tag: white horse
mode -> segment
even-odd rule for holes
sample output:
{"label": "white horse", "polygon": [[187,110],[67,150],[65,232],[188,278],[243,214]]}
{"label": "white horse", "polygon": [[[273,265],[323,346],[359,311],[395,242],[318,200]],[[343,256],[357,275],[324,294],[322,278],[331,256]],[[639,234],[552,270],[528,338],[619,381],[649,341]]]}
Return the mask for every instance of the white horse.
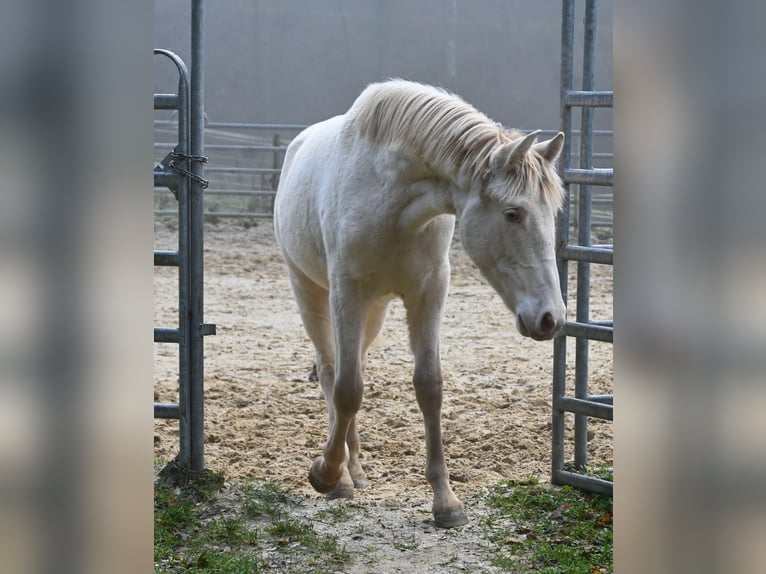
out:
{"label": "white horse", "polygon": [[439,346],[439,329],[450,276],[449,249],[457,215],[464,249],[513,313],[519,333],[538,340],[551,339],[566,321],[554,251],[555,214],[562,204],[562,186],[554,165],[563,144],[563,132],[548,141],[536,143],[539,131],[527,135],[506,130],[457,97],[436,88],[401,80],[369,85],[347,113],[309,127],[293,140],[287,151],[274,207],[275,233],[285,259],[302,320],[316,350],[317,371],[329,413],[329,436],[322,455],[310,466],[309,481],[317,491],[333,497],[352,498],[354,488],[366,486],[366,476],[359,461],[360,443],[355,421],[363,396],[363,375],[368,347],[380,330],[390,301],[397,296],[404,301],[415,364],[413,382],[418,403],[424,418],[427,453],[426,474],[434,493],[432,510],[436,527],[454,527],[468,522],[461,503],[449,485],[441,434],[442,379]]}

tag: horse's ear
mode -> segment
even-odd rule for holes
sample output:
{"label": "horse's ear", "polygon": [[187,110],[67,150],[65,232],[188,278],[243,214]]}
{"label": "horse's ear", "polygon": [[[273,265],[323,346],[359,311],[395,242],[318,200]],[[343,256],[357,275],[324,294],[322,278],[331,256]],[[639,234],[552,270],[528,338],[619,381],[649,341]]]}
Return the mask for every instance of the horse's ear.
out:
{"label": "horse's ear", "polygon": [[494,173],[505,173],[509,171],[520,162],[535,142],[541,130],[537,130],[526,135],[501,146],[492,153],[490,160],[490,164],[491,168]]}
{"label": "horse's ear", "polygon": [[561,152],[564,141],[564,132],[558,132],[557,135],[550,140],[543,142],[536,143],[534,146],[535,151],[539,153],[548,161],[552,163],[557,160]]}

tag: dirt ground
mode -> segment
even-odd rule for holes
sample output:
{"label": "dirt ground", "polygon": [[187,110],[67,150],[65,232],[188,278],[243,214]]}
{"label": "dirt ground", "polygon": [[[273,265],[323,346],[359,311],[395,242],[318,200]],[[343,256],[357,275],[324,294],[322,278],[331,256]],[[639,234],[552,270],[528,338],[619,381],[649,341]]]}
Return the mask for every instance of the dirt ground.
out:
{"label": "dirt ground", "polygon": [[[327,432],[326,412],[318,383],[308,381],[315,355],[301,324],[269,220],[263,220],[253,227],[234,222],[207,224],[205,232],[205,322],[217,324],[217,335],[205,338],[205,386],[206,466],[232,479],[274,480],[298,493],[319,498],[306,481],[311,461],[320,454]],[[465,500],[502,479],[536,477],[547,481],[550,467],[552,342],[535,342],[516,333],[513,317],[455,241],[452,250],[452,280],[442,330],[442,356],[445,385],[443,424],[447,462],[455,492]],[[431,491],[424,477],[425,452],[422,421],[411,384],[412,363],[402,303],[394,302],[382,333],[369,353],[363,407],[358,416],[362,447],[361,457],[370,485],[355,496],[354,504],[377,507],[430,509]],[[155,401],[177,402],[178,352],[173,344],[155,344]],[[170,268],[155,268],[155,326],[177,325],[177,271]],[[596,394],[613,392],[612,345],[590,342],[590,392]],[[594,319],[612,319],[612,268],[593,264],[591,314]],[[604,421],[590,420],[589,464],[612,466],[612,424]],[[177,421],[155,421],[155,457],[169,461],[177,453]],[[171,224],[156,223],[155,248],[172,250],[176,245],[175,231]],[[568,394],[573,394],[573,367],[569,368]],[[574,364],[574,343],[569,341],[570,364]],[[567,460],[571,459],[571,444],[567,445]],[[568,420],[569,439],[574,421]],[[575,314],[570,300],[569,318]]]}

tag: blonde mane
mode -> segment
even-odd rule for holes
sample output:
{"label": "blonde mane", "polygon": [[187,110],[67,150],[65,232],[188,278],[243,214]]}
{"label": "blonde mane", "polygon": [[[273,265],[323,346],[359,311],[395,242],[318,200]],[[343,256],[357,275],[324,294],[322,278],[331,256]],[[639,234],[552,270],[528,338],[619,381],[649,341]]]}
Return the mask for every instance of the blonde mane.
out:
{"label": "blonde mane", "polygon": [[[507,130],[457,96],[436,87],[398,79],[369,85],[356,100],[349,112],[350,122],[360,134],[383,146],[402,149],[420,158],[443,175],[451,177],[461,185],[483,186],[489,174],[489,157],[497,147],[525,135],[517,130]],[[522,195],[533,181],[541,185],[543,200],[557,210],[563,202],[563,188],[556,170],[537,153],[528,153],[512,188],[508,190],[508,196]]]}
{"label": "blonde mane", "polygon": [[503,128],[457,96],[435,87],[402,80],[393,80],[368,86],[357,99],[351,110],[352,121],[359,132],[374,142],[387,147],[399,147],[414,154],[430,164],[433,168],[462,182],[479,183],[486,173],[491,152],[499,145],[522,134],[515,132],[508,133]]}

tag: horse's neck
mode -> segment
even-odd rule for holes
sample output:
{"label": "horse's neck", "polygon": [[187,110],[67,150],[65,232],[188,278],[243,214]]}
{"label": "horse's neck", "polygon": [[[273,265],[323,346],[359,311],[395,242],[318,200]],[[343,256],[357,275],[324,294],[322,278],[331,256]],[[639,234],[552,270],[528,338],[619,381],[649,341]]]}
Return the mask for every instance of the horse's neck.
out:
{"label": "horse's neck", "polygon": [[470,170],[465,167],[455,167],[452,163],[437,156],[438,157],[417,157],[416,160],[428,166],[432,179],[443,183],[450,188],[450,195],[467,195],[472,187],[474,174]]}
{"label": "horse's neck", "polygon": [[412,169],[403,180],[401,188],[403,193],[400,207],[399,223],[409,228],[419,228],[426,224],[430,219],[442,215],[456,215],[462,212],[469,193],[454,182],[451,177],[435,171],[431,167],[421,163],[417,169]]}

